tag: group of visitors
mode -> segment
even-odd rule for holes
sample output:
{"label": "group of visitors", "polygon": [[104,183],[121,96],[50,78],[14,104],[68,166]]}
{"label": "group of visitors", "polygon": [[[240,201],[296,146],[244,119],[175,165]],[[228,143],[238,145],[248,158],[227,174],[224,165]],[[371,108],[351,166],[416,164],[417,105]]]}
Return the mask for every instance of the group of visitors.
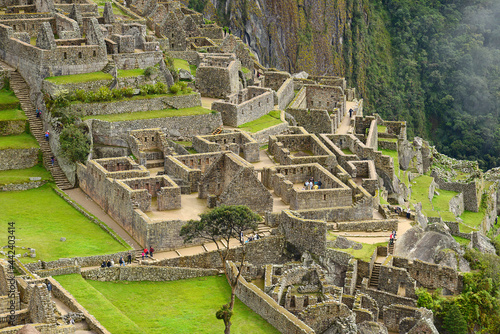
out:
{"label": "group of visitors", "polygon": [[393,230],[390,236],[390,244],[391,246],[394,242],[396,238],[396,230]]}
{"label": "group of visitors", "polygon": [[144,260],[144,258],[148,258],[148,256],[152,258],[153,258],[153,256],[154,250],[152,246],[149,249],[149,251],[147,247],[145,248],[144,249],[142,253],[142,260]]}
{"label": "group of visitors", "polygon": [[311,178],[305,181],[303,190],[314,190],[321,189],[322,183],[320,180],[315,181],[313,176]]}
{"label": "group of visitors", "polygon": [[102,262],[101,267],[101,268],[105,268],[107,267],[109,268],[114,266],[114,260],[112,259],[108,259],[107,261],[105,260]]}
{"label": "group of visitors", "polygon": [[[396,206],[394,210],[395,213],[399,215],[401,215],[403,212],[402,208],[400,206]],[[408,207],[406,213],[406,218],[409,219],[411,218],[411,211]]]}
{"label": "group of visitors", "polygon": [[257,232],[255,235],[250,235],[245,242],[246,243],[251,242],[249,241],[259,240],[261,238]]}

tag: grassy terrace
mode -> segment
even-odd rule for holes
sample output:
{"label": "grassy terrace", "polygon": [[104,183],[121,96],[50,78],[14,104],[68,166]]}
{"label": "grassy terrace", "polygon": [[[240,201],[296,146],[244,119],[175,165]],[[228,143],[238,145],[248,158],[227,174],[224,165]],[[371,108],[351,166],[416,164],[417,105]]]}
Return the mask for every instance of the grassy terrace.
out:
{"label": "grassy terrace", "polygon": [[[355,250],[351,248],[347,249],[340,249],[330,247],[333,249],[336,249],[350,254],[356,258],[367,262],[370,262],[372,254],[378,246],[382,246],[386,247],[388,243],[389,242],[381,242],[383,243],[370,244],[362,243],[363,247],[361,248],[363,249]],[[334,241],[337,237],[336,235],[329,233],[327,235],[327,240],[329,240]]]}
{"label": "grassy terrace", "polygon": [[4,89],[0,89],[0,110],[3,109],[11,109],[13,104],[18,104],[19,100],[15,95],[13,91]]}
{"label": "grassy terrace", "polygon": [[118,70],[118,77],[122,78],[131,77],[135,77],[139,76],[144,75],[145,70],[143,69],[133,69],[129,70]]}
{"label": "grassy terrace", "polygon": [[188,71],[194,76],[196,76],[196,72],[197,68],[195,65],[191,65],[185,60],[177,58],[175,58],[173,59],[174,63],[173,65],[175,69],[183,69]]}
{"label": "grassy terrace", "polygon": [[29,182],[29,177],[41,177],[42,180],[52,181],[52,177],[49,171],[48,171],[40,164],[39,164],[27,169],[15,170],[8,170],[0,171],[0,185],[3,185],[13,183],[15,184]]}
{"label": "grassy terrace", "polygon": [[197,94],[196,92],[192,92],[188,93],[181,91],[177,92],[179,93],[173,94],[175,93],[157,94],[139,95],[135,95],[131,97],[125,97],[118,99],[113,99],[109,101],[88,102],[76,101],[71,102],[71,104],[90,103],[113,103],[119,101],[125,101],[142,100],[158,98],[162,97],[166,97],[179,96],[186,95]]}
{"label": "grassy terrace", "polygon": [[[112,333],[128,334],[145,333],[149,334],[220,333],[224,330],[223,322],[215,318],[215,313],[221,305],[227,303],[230,295],[230,288],[225,278],[221,276],[216,276],[166,282],[130,282],[120,281],[114,282],[86,281],[80,275],[75,274],[55,277],[103,326]],[[232,320],[231,333],[251,333],[255,334],[280,333],[236,298]],[[154,305],[154,311],[150,306]]]}
{"label": "grassy terrace", "polygon": [[58,85],[67,84],[82,83],[101,80],[112,80],[113,76],[110,74],[102,72],[94,72],[90,73],[79,74],[59,76],[49,77],[44,79],[50,82]]}
{"label": "grassy terrace", "polygon": [[395,173],[398,178],[400,177],[400,168],[399,163],[398,152],[395,150],[380,149],[379,151],[381,151],[383,155],[387,155],[393,158],[394,168]]}
{"label": "grassy terrace", "polygon": [[379,133],[383,133],[387,132],[387,128],[386,126],[378,125],[377,126],[377,130]]}
{"label": "grassy terrace", "polygon": [[348,148],[344,148],[342,149],[341,149],[344,154],[349,155],[353,155],[354,153]]}
{"label": "grassy terrace", "polygon": [[380,141],[387,142],[397,142],[397,138],[378,138],[379,143]]}
{"label": "grassy terrace", "polygon": [[237,126],[241,129],[248,132],[254,133],[262,130],[276,125],[282,123],[280,116],[280,110],[272,110],[269,114],[261,116],[261,117],[253,121]]}
{"label": "grassy terrace", "polygon": [[7,120],[26,120],[27,118],[24,113],[21,109],[9,109],[1,110],[0,108],[0,121]]}
{"label": "grassy terrace", "polygon": [[188,116],[208,114],[212,112],[212,110],[201,107],[190,107],[192,108],[172,109],[168,109],[149,111],[115,114],[105,115],[87,116],[83,118],[83,120],[90,119],[97,119],[110,122],[128,121],[133,120],[149,119],[171,117],[175,117]]}
{"label": "grassy terrace", "polygon": [[38,148],[39,145],[35,138],[30,134],[22,133],[24,134],[5,136],[0,136],[0,150],[5,149],[17,149]]}
{"label": "grassy terrace", "polygon": [[[24,262],[34,262],[40,260],[48,261],[77,256],[87,256],[119,252],[128,250],[97,225],[93,223],[67,203],[55,193],[50,185],[46,185],[32,190],[0,193],[0,203],[2,203],[2,210],[0,210],[0,221],[5,222],[15,221],[16,230],[16,247],[35,247],[37,258],[20,258]],[[7,241],[7,229],[1,229],[0,234],[0,240]],[[65,243],[60,241],[60,237],[66,237]]]}

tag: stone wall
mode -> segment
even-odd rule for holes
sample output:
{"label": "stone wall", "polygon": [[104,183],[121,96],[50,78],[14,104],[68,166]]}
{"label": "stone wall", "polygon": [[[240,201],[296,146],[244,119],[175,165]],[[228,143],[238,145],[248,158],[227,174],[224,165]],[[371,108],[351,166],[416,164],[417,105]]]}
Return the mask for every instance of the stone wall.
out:
{"label": "stone wall", "polygon": [[8,149],[0,150],[0,170],[23,169],[32,167],[38,163],[38,156],[39,148],[19,149]]}
{"label": "stone wall", "polygon": [[415,280],[411,277],[406,269],[397,267],[383,265],[380,267],[380,271],[378,285],[378,289],[389,293],[414,299],[417,299],[415,292],[416,284]]}
{"label": "stone wall", "polygon": [[458,182],[448,182],[442,179],[432,170],[431,174],[440,189],[462,193],[463,193],[464,205],[464,209],[469,211],[478,212],[481,201],[482,186],[482,182],[478,180],[466,183]]}
{"label": "stone wall", "polygon": [[[321,142],[314,134],[294,134],[290,135],[269,136],[268,149],[270,154],[273,155],[278,162],[283,165],[296,164],[304,164],[316,162],[324,166],[333,167],[337,164],[332,152],[331,152],[326,145]],[[302,152],[302,155],[298,156],[296,153]]]}
{"label": "stone wall", "polygon": [[85,267],[100,266],[102,262],[106,260],[113,259],[115,263],[118,263],[119,258],[122,257],[126,258],[129,251],[117,252],[119,253],[97,255],[93,256],[81,257],[63,258],[53,261],[41,261],[30,263],[25,264],[25,267],[32,272],[36,272],[40,270],[50,270],[62,268],[68,268],[66,269],[60,269],[63,270],[75,270],[70,268],[72,268],[75,266],[81,267]]}
{"label": "stone wall", "polygon": [[302,219],[296,216],[289,210],[284,210],[281,214],[279,229],[284,236],[286,241],[294,245],[298,251],[302,253],[306,251],[316,254],[324,254],[326,247],[326,240],[327,224],[323,221]]}
{"label": "stone wall", "polygon": [[196,74],[196,85],[202,96],[217,98],[223,98],[238,91],[239,89],[239,78],[240,62],[233,57],[228,57],[221,54],[214,56],[211,54],[207,54],[198,67]]}
{"label": "stone wall", "polygon": [[333,229],[340,231],[351,231],[368,232],[387,231],[391,231],[398,230],[398,219],[388,219],[386,220],[370,220],[350,222],[344,222],[333,224]]}
{"label": "stone wall", "polygon": [[220,112],[223,120],[223,124],[228,126],[237,127],[243,124],[257,119],[267,114],[274,109],[274,99],[271,90],[257,87],[249,87],[236,93],[228,96],[225,101],[216,101],[212,103],[212,109]]}
{"label": "stone wall", "polygon": [[102,86],[109,87],[113,81],[113,78],[108,80],[99,80],[80,83],[62,84],[56,84],[50,81],[43,80],[42,85],[42,90],[47,93],[52,97],[55,97],[57,93],[63,90],[67,90],[71,92],[75,90],[80,89],[87,91],[94,91],[98,89]]}
{"label": "stone wall", "polygon": [[463,276],[454,269],[450,267],[443,266],[429,263],[418,260],[411,260],[399,257],[393,257],[393,266],[403,268],[407,270],[412,278],[416,280],[417,284],[428,289],[433,289],[443,288],[447,293],[456,294],[460,293],[463,288]]}
{"label": "stone wall", "polygon": [[133,53],[127,53],[113,54],[112,56],[115,63],[116,63],[117,69],[128,70],[128,69],[143,68],[154,66],[160,62],[163,58],[162,53],[158,51],[145,51],[147,52]]}
{"label": "stone wall", "polygon": [[198,52],[194,51],[175,51],[171,50],[167,53],[173,58],[176,58],[186,60],[190,65],[194,65],[198,67],[200,62],[200,57]]}
{"label": "stone wall", "polygon": [[23,191],[37,188],[42,186],[48,182],[49,181],[30,181],[30,182],[14,184],[10,184],[2,185],[0,187],[0,192],[3,191]]}
{"label": "stone wall", "polygon": [[81,276],[85,279],[101,281],[172,281],[207,276],[214,276],[218,274],[218,270],[214,269],[203,269],[193,268],[171,267],[144,266],[117,266],[109,268],[99,268],[83,271]]}
{"label": "stone wall", "polygon": [[[27,121],[22,119],[17,119],[19,120],[0,120],[0,136],[15,135],[21,134],[22,133],[26,131],[26,125]],[[2,80],[1,76],[0,80]]]}
{"label": "stone wall", "polygon": [[222,125],[222,121],[220,113],[177,117],[171,117],[124,121],[110,122],[99,120],[89,120],[85,121],[91,130],[94,144],[100,144],[114,146],[128,147],[128,135],[129,131],[147,128],[161,128],[167,136],[180,137],[178,136],[190,137],[194,134],[204,135],[205,134],[210,134],[217,128]]}
{"label": "stone wall", "polygon": [[[283,236],[269,236],[245,244],[247,254],[245,260],[256,266],[262,266],[266,264],[281,264],[290,261],[283,253],[285,241]],[[193,255],[167,259],[162,259],[153,264],[159,266],[177,267],[200,268],[222,268],[222,263],[218,250]],[[229,249],[229,261],[241,261],[242,247]]]}
{"label": "stone wall", "polygon": [[264,144],[268,142],[269,136],[275,136],[283,134],[288,131],[288,126],[289,126],[287,122],[284,122],[262,130],[255,133],[250,134],[254,139],[256,141],[260,144]]}
{"label": "stone wall", "polygon": [[244,132],[231,132],[229,133],[224,133],[216,135],[200,136],[193,137],[193,147],[197,152],[202,153],[224,151],[229,150],[238,155],[242,153],[245,160],[249,162],[256,162],[260,160],[259,155],[259,143],[254,140],[251,136]]}
{"label": "stone wall", "polygon": [[379,315],[383,315],[383,307],[387,305],[397,304],[415,307],[417,306],[416,300],[383,291],[373,289],[369,288],[365,288],[361,287],[360,291],[368,295],[374,299],[379,307]]}
{"label": "stone wall", "polygon": [[[249,284],[243,277],[240,277],[236,289],[236,295],[241,301],[255,312],[261,316],[278,330],[282,333],[292,334],[315,333],[311,328],[301,321],[291,313],[281,306],[269,296],[253,284]],[[235,276],[238,270],[234,264],[235,263],[229,263],[229,267],[231,274],[231,278]]]}
{"label": "stone wall", "polygon": [[199,93],[193,93],[188,95],[178,95],[129,100],[121,100],[108,102],[80,103],[72,104],[69,108],[73,113],[80,114],[84,116],[116,114],[168,109],[180,109],[201,106],[201,99]]}
{"label": "stone wall", "polygon": [[40,277],[45,277],[63,275],[72,274],[76,274],[74,273],[80,274],[81,272],[81,267],[79,266],[65,266],[67,267],[62,267],[49,269],[45,269],[36,271],[36,274]]}

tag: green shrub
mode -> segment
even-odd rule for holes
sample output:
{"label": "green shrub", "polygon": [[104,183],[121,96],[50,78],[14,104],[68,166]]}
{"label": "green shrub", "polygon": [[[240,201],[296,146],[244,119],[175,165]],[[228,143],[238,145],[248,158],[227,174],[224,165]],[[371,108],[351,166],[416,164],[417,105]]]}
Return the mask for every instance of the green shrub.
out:
{"label": "green shrub", "polygon": [[60,136],[61,154],[68,159],[74,162],[78,161],[83,162],[85,161],[90,151],[90,142],[89,138],[85,135],[81,128],[71,124],[63,129]]}
{"label": "green shrub", "polygon": [[6,76],[5,75],[3,79],[4,83],[3,89],[7,90],[5,91],[10,91],[10,82],[8,77]]}
{"label": "green shrub", "polygon": [[96,100],[99,101],[110,101],[113,99],[113,95],[111,91],[108,87],[104,86],[101,86],[97,91],[95,94],[96,96]]}
{"label": "green shrub", "polygon": [[192,92],[192,88],[190,87],[186,87],[186,90],[185,88],[184,92],[189,94],[190,93]]}
{"label": "green shrub", "polygon": [[165,84],[161,82],[157,82],[154,86],[154,93],[157,94],[164,94],[168,93],[168,86]]}
{"label": "green shrub", "polygon": [[85,90],[81,89],[76,89],[73,95],[77,98],[75,99],[84,102],[86,99],[87,92]]}
{"label": "green shrub", "polygon": [[134,88],[132,87],[124,87],[126,88],[122,88],[123,94],[126,97],[132,97],[134,94]]}
{"label": "green shrub", "polygon": [[176,94],[181,90],[181,86],[180,88],[179,83],[177,83],[169,87],[170,91],[174,94]]}
{"label": "green shrub", "polygon": [[112,94],[114,99],[119,99],[123,98],[123,89],[118,89],[116,88],[112,90]]}
{"label": "green shrub", "polygon": [[179,81],[181,82],[178,82],[178,86],[179,85],[181,90],[184,91],[186,89],[187,85],[187,83],[183,81]]}

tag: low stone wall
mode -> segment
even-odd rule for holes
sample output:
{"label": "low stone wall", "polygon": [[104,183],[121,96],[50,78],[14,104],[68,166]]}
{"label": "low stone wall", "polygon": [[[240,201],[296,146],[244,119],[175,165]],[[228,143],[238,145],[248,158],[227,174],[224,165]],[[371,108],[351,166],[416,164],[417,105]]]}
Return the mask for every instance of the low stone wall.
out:
{"label": "low stone wall", "polygon": [[43,278],[44,277],[72,274],[78,273],[79,275],[81,272],[81,268],[78,266],[66,266],[68,267],[64,267],[49,269],[39,270],[35,273],[39,276]]}
{"label": "low stone wall", "polygon": [[[73,325],[65,325],[59,326],[56,324],[36,323],[31,325],[37,330],[37,333],[46,334],[70,334],[75,333],[75,329]],[[19,326],[10,327],[2,329],[0,331],[1,334],[16,334],[26,325],[17,325]],[[17,313],[16,315],[16,319],[19,321]],[[28,321],[29,323],[29,319],[25,319]]]}
{"label": "low stone wall", "polygon": [[[256,266],[261,266],[267,264],[277,264],[284,263],[289,260],[283,253],[285,239],[281,236],[271,236],[256,240],[245,244],[247,252],[245,260]],[[155,265],[159,266],[178,267],[201,268],[222,268],[222,263],[218,251],[209,251],[211,252],[202,253],[190,256],[159,260]],[[229,260],[234,261],[240,261],[242,248],[239,247],[230,249]]]}
{"label": "low stone wall", "polygon": [[[236,295],[243,303],[249,307],[282,333],[293,334],[315,333],[312,329],[283,307],[279,305],[276,301],[253,284],[247,282],[244,278],[240,276],[236,290]],[[234,263],[230,262],[229,266],[231,278],[234,279],[235,275],[237,274],[238,270]]]}
{"label": "low stone wall", "polygon": [[49,181],[33,181],[29,182],[16,184],[9,184],[0,186],[0,192],[3,191],[23,191],[37,188],[42,186],[48,182]]}
{"label": "low stone wall", "polygon": [[42,90],[49,94],[53,99],[56,95],[56,94],[62,90],[66,90],[72,92],[78,89],[89,91],[94,91],[98,89],[102,86],[109,87],[113,81],[113,77],[108,80],[99,80],[80,83],[62,84],[56,84],[52,82],[45,80],[42,83]]}
{"label": "low stone wall", "polygon": [[344,222],[336,224],[336,230],[341,231],[351,231],[368,232],[385,231],[389,231],[398,230],[398,223],[397,219],[390,219],[386,220],[374,220],[358,222]]}
{"label": "low stone wall", "polygon": [[195,134],[202,135],[211,134],[217,128],[222,125],[222,121],[220,113],[176,117],[171,117],[115,122],[110,122],[99,120],[87,120],[86,122],[89,126],[92,132],[94,143],[113,146],[128,147],[128,133],[133,130],[152,128],[161,128],[167,136],[178,137],[191,137]]}
{"label": "low stone wall", "polygon": [[113,54],[112,56],[115,63],[116,63],[117,69],[127,69],[144,68],[156,65],[161,61],[163,56],[161,52],[157,51],[147,51],[149,52],[133,53],[127,53]]}
{"label": "low stone wall", "polygon": [[125,281],[171,281],[207,276],[213,276],[218,274],[218,270],[214,269],[202,269],[194,268],[172,267],[144,266],[115,266],[117,267],[105,268],[99,268],[88,270],[82,272],[82,277],[89,280],[106,281],[116,281],[120,280]]}
{"label": "low stone wall", "polygon": [[155,110],[161,110],[169,108],[180,109],[201,106],[201,96],[197,93],[192,93],[194,94],[166,96],[153,98],[148,98],[133,100],[121,100],[109,102],[83,103],[72,104],[69,108],[72,112],[86,116],[116,114],[137,112]]}
{"label": "low stone wall", "polygon": [[288,122],[284,122],[282,123],[257,132],[256,133],[252,133],[250,134],[254,140],[258,142],[262,145],[267,143],[269,139],[269,136],[272,136],[279,135],[287,131],[289,126]]}
{"label": "low stone wall", "polygon": [[98,334],[112,334],[107,330],[97,321],[95,317],[88,312],[83,306],[78,303],[74,297],[59,284],[56,280],[51,277],[48,278],[52,285],[52,294],[64,304],[72,311],[78,313],[82,313],[84,317],[86,322],[91,330]]}
{"label": "low stone wall", "polygon": [[280,110],[285,110],[289,103],[293,100],[295,95],[293,79],[291,78],[290,78],[285,81],[277,91],[276,94],[278,101],[278,105]]}
{"label": "low stone wall", "polygon": [[455,221],[442,221],[450,228],[450,232],[452,235],[462,237],[471,240],[471,235],[470,233],[466,233],[460,232],[459,227],[459,223]]}
{"label": "low stone wall", "polygon": [[396,150],[396,151],[398,150],[398,146],[397,142],[381,140],[379,137],[378,144],[378,149]]}
{"label": "low stone wall", "polygon": [[383,315],[383,307],[387,305],[397,304],[415,307],[417,306],[416,300],[409,298],[400,296],[382,291],[377,290],[369,288],[362,288],[361,291],[371,297],[376,301],[379,308],[379,315]]}
{"label": "low stone wall", "polygon": [[342,265],[347,267],[353,256],[349,253],[334,249],[326,249],[325,253],[324,258],[330,259],[333,262],[337,264]]}
{"label": "low stone wall", "polygon": [[462,193],[463,193],[464,205],[464,209],[470,211],[478,212],[481,200],[482,186],[482,182],[476,181],[471,182],[467,183],[455,182],[448,182],[440,178],[438,174],[433,171],[431,174],[439,188],[440,189]]}
{"label": "low stone wall", "polygon": [[128,251],[115,253],[99,255],[84,257],[62,258],[57,260],[48,262],[39,260],[38,262],[24,264],[26,265],[24,266],[32,272],[34,272],[45,269],[55,269],[65,267],[70,267],[74,266],[85,267],[100,266],[102,262],[106,260],[113,259],[117,264],[120,257],[126,258]]}
{"label": "low stone wall", "polygon": [[15,135],[21,134],[21,133],[25,132],[26,128],[26,120],[0,120],[0,136]]}
{"label": "low stone wall", "polygon": [[29,148],[27,149],[8,149],[0,150],[0,170],[23,169],[30,168],[38,163],[38,154],[39,148]]}
{"label": "low stone wall", "polygon": [[194,65],[199,66],[200,61],[200,57],[197,51],[168,51],[168,53],[172,58],[176,58],[186,60],[190,65]]}

